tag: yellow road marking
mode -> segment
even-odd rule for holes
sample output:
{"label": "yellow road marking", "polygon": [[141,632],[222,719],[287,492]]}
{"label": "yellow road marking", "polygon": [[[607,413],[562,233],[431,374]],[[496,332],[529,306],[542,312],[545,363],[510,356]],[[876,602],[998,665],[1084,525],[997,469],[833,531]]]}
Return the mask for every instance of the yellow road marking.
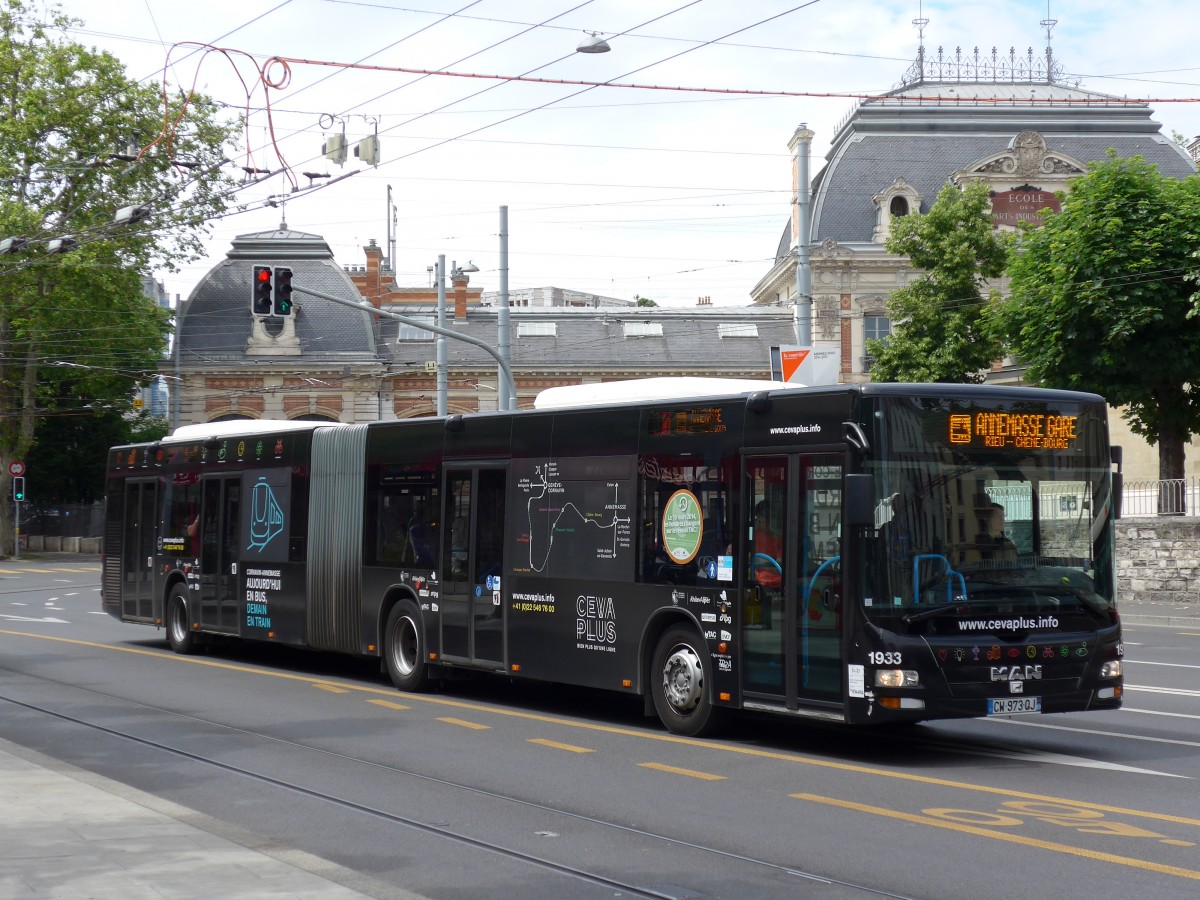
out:
{"label": "yellow road marking", "polygon": [[643,763],[638,766],[645,768],[694,778],[702,780],[711,781],[726,780],[726,777],[719,775],[655,763]]}
{"label": "yellow road marking", "polygon": [[972,825],[956,823],[937,818],[907,813],[896,810],[811,794],[798,793],[789,795],[794,798],[844,809],[859,811],[912,823],[925,825],[1081,857],[1200,881],[1200,871],[1160,864],[1145,860],[1117,855],[1023,836]]}
{"label": "yellow road marking", "polygon": [[350,689],[329,683],[321,682],[315,682],[311,685],[320,690],[335,694],[346,694],[351,692]]}
{"label": "yellow road marking", "polygon": [[[442,696],[410,694],[405,696],[410,701],[510,718],[608,734],[627,736],[655,742],[707,749],[758,759],[766,759],[909,782],[927,784],[1004,797],[1066,804],[1080,808],[1157,821],[1200,827],[1200,819],[1153,812],[990,786],[974,784],[841,762],[811,758],[788,753],[682,737],[666,733],[586,722],[569,721],[551,716],[511,709],[494,708]],[[206,666],[231,671],[310,684],[319,683],[311,676],[266,670],[205,658],[178,655],[165,650],[160,651],[120,646],[58,636],[0,629],[0,634],[154,657],[166,662]],[[395,689],[352,684],[338,684],[354,693],[395,696]]]}
{"label": "yellow road marking", "polygon": [[438,717],[438,721],[474,730],[490,730],[491,726],[466,720],[450,717]]}
{"label": "yellow road marking", "polygon": [[373,698],[367,700],[368,703],[394,710],[408,710],[412,707],[386,700]]}
{"label": "yellow road marking", "polygon": [[545,739],[536,738],[538,739],[529,739],[528,742],[552,748],[582,754],[596,752],[592,749]]}

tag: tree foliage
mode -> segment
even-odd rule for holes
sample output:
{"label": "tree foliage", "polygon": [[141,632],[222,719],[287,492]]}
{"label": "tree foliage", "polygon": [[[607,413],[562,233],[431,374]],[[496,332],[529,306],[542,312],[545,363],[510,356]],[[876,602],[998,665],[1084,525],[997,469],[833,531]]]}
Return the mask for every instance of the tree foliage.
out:
{"label": "tree foliage", "polygon": [[[225,146],[238,124],[218,122],[213,105],[196,96],[164,102],[161,87],[129,79],[115,57],[67,40],[62,31],[74,22],[32,0],[0,0],[0,238],[25,238],[24,248],[0,258],[0,487],[0,546],[11,544],[7,463],[28,453],[39,421],[47,414],[116,407],[128,409],[137,383],[153,374],[164,350],[168,316],[143,295],[142,279],[156,267],[172,268],[201,254],[206,221],[228,209],[231,181],[218,170]],[[114,225],[115,212],[127,206],[147,206],[153,213],[147,222]],[[68,237],[79,245],[69,253],[50,254],[50,241]]]}
{"label": "tree foliage", "polygon": [[1141,157],[1120,158],[1111,150],[1107,159],[1091,165],[1088,174],[1072,182],[1059,214],[1050,214],[1041,228],[1026,230],[1010,264],[1011,297],[994,308],[993,327],[1027,368],[1027,378],[1040,385],[1099,392],[1114,406],[1123,406],[1131,429],[1159,446],[1160,478],[1183,478],[1184,443],[1200,429],[1200,395],[1195,388],[1200,367],[1200,333],[1195,276],[1200,267],[1200,177],[1167,178]]}
{"label": "tree foliage", "polygon": [[987,187],[977,183],[962,189],[947,183],[926,215],[915,214],[894,219],[885,246],[890,253],[907,256],[919,274],[909,283],[893,292],[887,306],[894,325],[888,340],[868,340],[867,350],[872,359],[871,378],[876,381],[975,383],[982,380],[982,373],[1003,353],[1000,345],[984,326],[985,280],[1001,276],[1006,258],[1005,241],[993,231]]}

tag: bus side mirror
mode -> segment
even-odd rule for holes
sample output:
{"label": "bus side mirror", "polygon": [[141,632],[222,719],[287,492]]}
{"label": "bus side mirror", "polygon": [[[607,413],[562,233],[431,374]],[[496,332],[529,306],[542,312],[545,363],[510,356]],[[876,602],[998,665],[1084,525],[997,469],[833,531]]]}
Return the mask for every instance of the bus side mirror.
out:
{"label": "bus side mirror", "polygon": [[845,524],[849,527],[873,526],[875,522],[874,505],[874,477],[868,474],[847,474],[845,481]]}

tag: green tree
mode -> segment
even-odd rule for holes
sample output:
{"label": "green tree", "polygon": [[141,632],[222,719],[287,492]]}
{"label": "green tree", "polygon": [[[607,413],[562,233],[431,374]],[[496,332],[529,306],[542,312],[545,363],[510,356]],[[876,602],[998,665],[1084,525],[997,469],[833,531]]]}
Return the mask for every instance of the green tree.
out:
{"label": "green tree", "polygon": [[[218,170],[224,150],[238,124],[218,122],[214,107],[201,97],[175,98],[165,107],[162,87],[129,79],[115,57],[64,39],[62,29],[76,23],[32,0],[0,0],[0,238],[25,238],[26,244],[0,259],[0,547],[12,546],[7,464],[28,454],[42,416],[130,404],[135,386],[156,371],[168,326],[167,314],[142,295],[142,276],[158,267],[170,269],[201,254],[205,222],[228,209],[232,181]],[[128,206],[149,209],[149,220],[114,224],[117,211]],[[51,253],[51,240],[67,238],[76,243],[71,252]]]}
{"label": "green tree", "polygon": [[1002,346],[985,328],[985,279],[1001,276],[1006,258],[1006,241],[993,231],[987,187],[975,183],[963,189],[947,183],[926,215],[915,214],[894,219],[885,246],[889,253],[906,256],[919,274],[908,284],[891,293],[887,307],[894,326],[888,339],[867,341],[867,352],[872,358],[871,378],[876,381],[977,383],[991,363],[1002,355]]}
{"label": "green tree", "polygon": [[1042,386],[1095,391],[1123,410],[1131,429],[1159,447],[1160,478],[1173,479],[1184,476],[1184,444],[1200,429],[1200,393],[1195,389],[1200,366],[1200,325],[1195,278],[1200,265],[1200,177],[1167,178],[1141,157],[1120,158],[1110,149],[1108,159],[1091,165],[1088,173],[1072,182],[1059,213],[1048,216],[1042,228],[1026,230],[1010,265],[1011,297],[996,307],[992,319],[997,330],[1027,369],[1027,379]]}
{"label": "green tree", "polygon": [[644,297],[639,295],[635,295],[635,305],[638,307],[656,307],[659,305],[652,299]]}

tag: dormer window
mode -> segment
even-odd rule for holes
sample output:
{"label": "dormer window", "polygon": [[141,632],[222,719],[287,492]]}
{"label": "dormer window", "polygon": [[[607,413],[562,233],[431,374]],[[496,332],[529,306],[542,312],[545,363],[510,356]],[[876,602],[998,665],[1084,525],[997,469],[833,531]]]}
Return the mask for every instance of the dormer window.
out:
{"label": "dormer window", "polygon": [[883,191],[873,197],[876,210],[876,224],[872,237],[873,242],[880,244],[885,242],[890,233],[892,219],[920,212],[921,196],[913,186],[908,184],[902,177],[898,177],[894,182]]}

